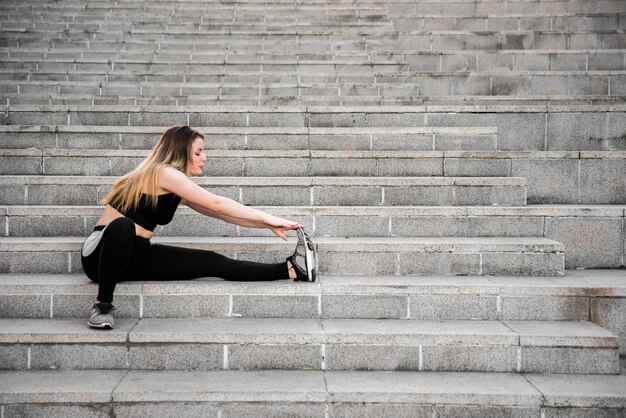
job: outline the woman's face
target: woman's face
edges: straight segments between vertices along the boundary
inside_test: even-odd
[[[204,150],[204,142],[202,138],[196,137],[192,144],[192,152],[191,159],[189,167],[189,171],[191,175],[201,175],[203,171],[204,163],[207,159]]]

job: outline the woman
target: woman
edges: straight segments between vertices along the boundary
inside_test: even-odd
[[[202,277],[219,277],[229,280],[261,281],[287,279],[314,281],[316,276],[314,245],[299,223],[276,217],[240,204],[230,199],[213,194],[201,188],[190,179],[190,175],[200,175],[207,157],[204,152],[204,135],[188,126],[173,126],[165,131],[149,155],[136,169],[117,180],[102,202],[106,206],[93,232],[83,245],[81,261],[85,272],[89,278],[99,284],[98,295],[88,322],[90,327],[111,329],[114,325],[113,293],[117,283],[124,280],[184,280]],[[231,259],[215,252],[154,244],[150,243],[156,224],[165,225],[171,221],[177,206],[182,202],[199,213],[242,226],[269,229],[286,241],[285,231],[298,230],[299,237],[295,252],[284,263],[268,264]]]

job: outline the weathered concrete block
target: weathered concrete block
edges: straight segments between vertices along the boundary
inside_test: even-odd
[[[377,159],[366,159],[326,158],[315,158],[310,161],[311,171],[311,175],[316,176],[349,176],[353,177],[364,176],[375,176],[377,172]],[[305,167],[297,162],[300,166],[300,174]]]
[[[309,175],[311,168],[312,162],[309,160],[290,158],[249,158],[246,159],[242,168],[246,176],[304,176]]]
[[[410,176],[443,176],[443,160],[431,158],[425,159],[415,158],[413,159],[382,159],[378,160],[377,168],[379,176],[392,177],[401,176],[399,177]]]
[[[105,158],[96,158],[92,157],[84,158],[76,157],[72,158],[50,157],[43,157],[43,174],[50,175],[72,175],[89,176],[112,175],[109,164],[109,160]]]
[[[315,404],[299,403],[287,403],[283,404],[274,402],[270,404],[254,403],[244,403],[230,402],[222,407],[220,416],[226,418],[247,417],[270,418],[279,416],[283,417],[322,418],[326,416],[326,406],[322,403]]]
[[[490,206],[497,205],[501,206],[514,205],[518,205],[522,206],[526,204],[526,188],[521,186],[513,187],[502,187],[492,186],[490,187],[458,187],[454,189],[455,195],[453,204],[459,206]]]
[[[150,318],[175,318],[198,317],[223,317],[229,312],[229,301],[227,295],[220,296],[216,295],[144,295],[143,300],[143,317]]]
[[[622,218],[578,218],[551,217],[545,219],[545,237],[561,242],[565,245],[565,266],[569,269],[581,267],[586,268],[617,268],[621,266],[624,248],[624,232],[622,228]]]
[[[349,237],[360,236],[389,236],[389,219],[384,216],[319,216],[316,222],[315,236],[320,236]]]
[[[24,370],[28,368],[28,345],[19,345],[13,344],[11,345],[0,345],[0,370]]]
[[[28,185],[28,197],[27,204],[36,205],[92,205],[98,203],[97,187],[93,186],[73,185]]]
[[[276,206],[286,205],[291,206],[305,206],[310,205],[310,189],[307,187],[280,187],[242,187],[242,204]]]
[[[444,371],[479,371],[502,372],[514,372],[517,367],[517,353],[518,347],[500,346],[445,346],[425,346],[422,348],[423,354],[423,370]]]
[[[447,236],[467,236],[467,220],[463,218],[453,217],[421,217],[417,218],[411,217],[393,217],[391,223],[391,232],[393,236],[404,236],[408,237],[419,236],[438,236],[442,237]]]
[[[307,135],[288,135],[285,134],[281,135],[247,135],[245,138],[245,145],[248,149],[257,150],[272,150],[270,149],[282,150],[286,149],[293,150],[303,150],[308,149],[308,139]],[[244,142],[244,137],[240,141],[242,145]]]
[[[396,273],[396,269],[397,255],[390,253],[325,253],[320,255],[319,262],[319,269],[321,274],[344,275],[392,275]]]
[[[489,236],[498,237],[510,236],[521,237],[532,237],[543,236],[543,224],[544,222],[542,217],[532,217],[492,216],[485,217],[481,216],[471,216],[467,218],[467,236],[478,237],[485,237]]]
[[[313,113],[309,114],[308,127],[359,127],[366,126],[366,115],[363,113],[334,113],[330,114],[318,113]]]
[[[567,54],[555,54],[550,54],[550,69],[554,71],[586,71],[587,65],[587,56],[580,54],[581,55]]]
[[[232,313],[247,318],[315,318],[319,317],[318,310],[318,296],[295,296],[291,295],[287,296],[261,295],[232,295],[233,302]]]
[[[438,418],[448,417],[481,418],[534,418],[540,416],[544,409],[538,406],[502,406],[482,405],[478,406],[466,405],[434,405],[434,416]]]
[[[93,403],[86,405],[61,405],[39,404],[29,403],[31,404],[13,404],[3,406],[6,416],[24,417],[31,416],[55,418],[70,417],[68,416],[91,418],[105,418],[113,415],[113,406],[109,403],[102,403],[104,404]],[[117,405],[115,409],[117,416],[121,416],[117,412]]]
[[[91,344],[87,345],[42,344],[35,344],[31,346],[30,363],[33,369],[126,369],[126,360],[127,348],[121,345],[108,346]]]
[[[570,407],[561,407],[553,408],[549,407],[547,408],[542,408],[546,418],[619,418],[623,416],[624,412],[624,408],[592,408]]]
[[[324,295],[322,298],[322,316],[325,318],[343,318],[384,319],[403,319],[407,318],[407,297],[403,295]]]
[[[545,117],[543,114],[527,113],[503,114],[497,113],[485,115],[484,126],[496,126],[498,133],[498,150],[545,150]],[[466,125],[469,126],[482,126],[484,125]]]
[[[425,115],[417,113],[375,113],[367,115],[367,126],[376,127],[421,127],[425,126]]]
[[[476,150],[496,150],[496,137],[492,136],[488,137],[484,136],[450,136],[438,135],[435,140],[435,149],[438,150],[448,151],[453,150],[465,151]]]
[[[320,345],[309,344],[305,345],[295,345],[283,344],[279,345],[261,344],[238,344],[238,345],[228,345],[228,369],[235,369],[249,370],[266,369],[320,369],[322,357]]]
[[[309,145],[312,150],[369,150],[371,141],[369,135],[319,135],[309,135],[310,143]],[[303,149],[307,149],[306,144]]]
[[[605,138],[606,114],[588,113],[573,113],[561,114],[549,113],[547,121],[547,140],[548,150],[600,150],[601,141]]]
[[[620,355],[626,354],[626,321],[623,320],[626,318],[626,298],[593,298],[591,301],[591,320],[606,329],[619,336],[620,342]]]
[[[344,345],[326,344],[325,361],[327,370],[419,370],[419,346],[386,345]]]
[[[22,252],[4,252],[0,254],[0,273],[69,273],[68,257],[68,253],[44,253]]]
[[[515,177],[525,177],[528,182],[527,186],[528,190],[527,198],[529,203],[547,204],[548,203],[578,203],[578,160],[574,159],[546,160],[512,160],[511,175]]]
[[[626,159],[583,159],[581,162],[580,203],[593,204],[622,204],[626,203]]]
[[[417,187],[385,187],[384,204],[389,205],[407,205],[430,206],[445,206],[454,204],[454,196],[452,187]]]
[[[50,295],[16,295],[4,294],[0,296],[0,318],[49,318],[51,314],[50,304],[52,299]]]
[[[400,254],[399,267],[399,274],[434,275],[476,275],[480,274],[480,258],[479,254],[445,253],[413,253],[409,254]]]
[[[223,368],[223,346],[220,344],[168,344],[154,346],[148,345],[130,346],[128,356],[129,369],[152,370],[214,370]]]
[[[302,127],[306,126],[305,114],[301,113],[283,113],[277,112],[275,113],[250,113],[249,118],[249,126],[274,127],[283,127],[287,126],[292,127]]]
[[[514,55],[510,54],[490,54],[485,53],[477,55],[477,71],[492,71],[513,70],[513,63]],[[491,17],[489,22],[491,25]]]
[[[619,374],[619,354],[617,349],[583,348],[561,347],[529,347],[521,347],[521,371],[531,373],[551,373],[560,374],[564,373],[587,374]]]
[[[67,125],[68,121],[68,114],[63,112],[18,112],[14,111],[9,113],[6,123],[13,125]]]
[[[410,314],[412,319],[427,320],[492,320],[497,318],[497,303],[496,296],[490,295],[410,295]]]
[[[561,253],[548,254],[542,253],[485,253],[483,256],[483,267],[482,274],[488,275],[537,276],[562,276],[564,273],[564,255]]]
[[[349,187],[321,186],[314,186],[312,191],[313,195],[313,204],[316,206],[325,206],[323,205],[339,206],[343,205],[350,206],[359,206],[380,205],[382,201],[382,188],[377,186],[353,186]],[[310,204],[308,202],[304,204]]]
[[[183,416],[196,418],[209,417],[214,417],[218,416],[220,410],[220,406],[212,403],[197,403],[177,402],[173,403],[157,402],[147,404],[141,403],[132,403],[128,404],[122,403],[116,403],[115,408],[115,413],[116,417],[125,418],[148,418],[158,416]],[[67,416],[83,416],[81,415],[64,415]]]
[[[538,320],[555,321],[559,320],[568,321],[584,321],[589,320],[589,299],[585,297],[566,297],[544,296],[535,295],[531,296],[501,296],[500,302],[501,306],[500,311],[500,319],[507,320]]]
[[[69,112],[69,125],[76,125],[123,126],[127,126],[129,122],[129,114],[125,112],[92,112],[87,111],[83,112]],[[66,120],[63,124],[68,124]]]
[[[615,112],[615,113],[608,113],[608,130],[606,136],[606,144],[605,149],[610,150],[626,150],[626,113]]]
[[[429,405],[416,405],[385,403],[335,403],[330,405],[330,416],[343,418],[352,417],[374,418],[385,417],[408,418],[432,418],[432,407]]]
[[[236,113],[189,113],[189,122],[191,126],[206,127],[213,127],[217,126],[226,127],[243,127],[247,126],[247,113]]]
[[[409,135],[372,135],[372,150],[396,150],[419,151],[433,150],[434,146],[433,135],[407,134]]]

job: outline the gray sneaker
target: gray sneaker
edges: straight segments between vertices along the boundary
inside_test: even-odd
[[[288,258],[293,266],[297,276],[295,281],[305,281],[314,282],[317,277],[317,264],[315,248],[315,244],[309,236],[305,233],[303,227],[298,230],[298,242],[293,255]]]
[[[115,311],[115,307],[111,303],[101,302],[93,305],[91,315],[88,321],[88,325],[93,328],[108,329],[112,329],[114,326],[114,322],[113,311]]]

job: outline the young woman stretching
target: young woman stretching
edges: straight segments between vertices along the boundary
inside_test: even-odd
[[[184,280],[203,277],[216,277],[238,281],[261,281],[287,279],[314,281],[317,275],[314,245],[299,223],[280,218],[242,205],[230,199],[210,193],[197,185],[190,179],[190,175],[200,175],[207,157],[204,152],[204,135],[188,126],[173,126],[164,132],[150,154],[136,169],[117,180],[106,197],[102,201],[106,206],[93,232],[83,245],[81,261],[86,275],[100,286],[88,325],[98,328],[113,328],[113,293],[117,283],[126,280]],[[231,259],[211,251],[175,247],[151,243],[154,227],[170,223],[180,202],[200,213],[242,226],[269,229],[286,241],[285,231],[298,230],[298,241],[295,252],[284,263],[268,264]]]

